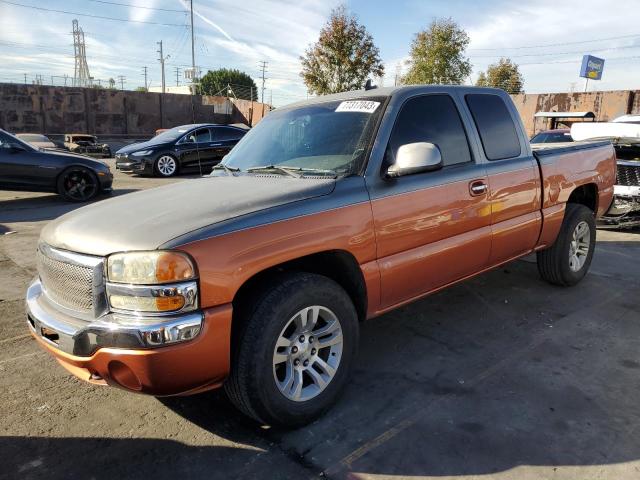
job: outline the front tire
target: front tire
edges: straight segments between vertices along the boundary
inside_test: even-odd
[[[57,192],[69,201],[78,202],[85,202],[94,198],[100,192],[99,183],[96,175],[88,168],[79,166],[75,167],[71,167],[61,173],[58,178],[57,183]]]
[[[171,177],[177,174],[178,170],[178,166],[177,161],[173,156],[169,155],[161,155],[156,161],[154,165],[154,170],[156,175],[167,178]]]
[[[580,282],[589,270],[595,248],[596,236],[596,226],[593,212],[584,205],[576,204],[567,204],[564,219],[557,239],[553,246],[537,253],[537,261],[539,273],[543,279],[552,284],[563,286],[573,286]]]
[[[274,285],[263,290],[253,305],[236,319],[241,322],[234,338],[231,373],[224,387],[227,395],[240,411],[260,422],[275,426],[296,427],[309,423],[329,409],[334,404],[347,382],[355,360],[359,335],[358,319],[353,303],[345,291],[335,282],[327,277],[308,273],[295,273],[284,276]]]

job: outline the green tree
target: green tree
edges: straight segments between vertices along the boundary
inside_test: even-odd
[[[136,87],[135,91],[138,92],[148,92],[148,89],[146,87],[140,86],[138,87]]]
[[[205,95],[234,96],[240,99],[243,99],[256,101],[258,97],[257,94],[257,87],[253,79],[247,74],[236,69],[230,69],[222,68],[215,70],[210,70],[202,77],[198,86],[198,94]],[[232,92],[227,91],[229,86]]]
[[[409,70],[402,82],[408,84],[462,84],[471,72],[472,67],[464,52],[469,43],[469,35],[450,18],[434,20],[428,28],[417,33],[413,41],[408,62]]]
[[[110,89],[115,89],[115,85],[116,83],[115,79],[111,78],[108,81],[109,86],[107,87]]]
[[[344,5],[333,10],[328,21],[321,31],[317,42],[309,46],[304,55],[300,57],[302,67],[301,76],[310,93],[315,94],[327,94],[363,88],[368,77],[372,75],[380,77],[384,74],[384,66],[381,60],[379,50],[375,45],[373,39],[364,26],[359,24],[357,17],[349,13]]]
[[[501,58],[498,63],[489,65],[486,72],[481,72],[476,83],[477,86],[500,88],[511,94],[523,93],[524,81],[517,64],[513,63],[509,58]]]

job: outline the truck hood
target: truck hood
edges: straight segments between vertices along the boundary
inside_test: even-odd
[[[41,232],[41,241],[54,247],[85,254],[103,256],[116,252],[134,250],[152,250],[173,239],[197,229],[261,210],[311,198],[330,194],[335,186],[335,179],[322,179],[248,175],[244,176],[217,176],[185,181],[166,186],[129,194],[95,203],[64,215],[49,223]]]

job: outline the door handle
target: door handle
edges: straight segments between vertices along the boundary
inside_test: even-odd
[[[471,182],[469,185],[469,190],[471,195],[474,196],[478,196],[482,195],[486,193],[488,189],[487,184],[482,180],[478,180]]]
[[[223,144],[219,143],[212,143],[208,146],[212,146],[212,147],[216,146],[220,146]]]

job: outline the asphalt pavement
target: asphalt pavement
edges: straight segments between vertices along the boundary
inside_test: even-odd
[[[35,248],[40,230],[50,220],[77,207],[54,195],[22,192],[0,192],[0,475],[1,479],[226,478],[447,479],[640,479],[640,231],[622,232],[600,231],[591,273],[576,288],[558,288],[540,281],[533,257],[520,260],[361,325],[361,348],[354,377],[337,406],[314,424],[291,432],[264,428],[241,416],[218,391],[191,397],[158,399],[106,387],[93,386],[73,378],[38,346],[28,333],[23,304],[26,286],[35,273]],[[116,171],[114,196],[192,178],[188,175],[171,180],[125,176]]]

